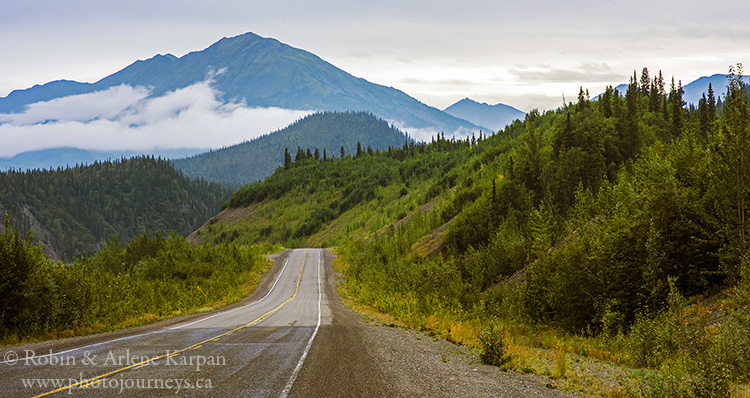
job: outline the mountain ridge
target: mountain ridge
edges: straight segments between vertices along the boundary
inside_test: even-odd
[[[277,107],[285,109],[323,111],[368,111],[386,120],[408,127],[423,129],[430,128],[437,132],[467,134],[472,131],[478,131],[480,127],[429,106],[397,89],[380,85],[352,75],[310,52],[290,46],[272,38],[266,38],[250,32],[242,35],[221,39],[203,50],[191,52],[181,57],[167,54],[136,61],[124,68],[94,83],[67,82],[63,83],[49,83],[24,90],[15,90],[6,97],[0,98],[0,113],[22,112],[26,106],[38,101],[103,90],[122,84],[151,88],[150,98],[211,78],[213,87],[221,92],[223,101],[242,101],[249,107]]]
[[[71,147],[60,147],[56,148],[22,152],[11,157],[0,157],[0,171],[6,171],[11,169],[20,170],[27,170],[38,169],[38,170],[73,167],[77,165],[88,165],[98,161],[103,161],[145,155],[170,159],[187,157],[205,152],[206,149],[195,148],[173,149],[161,149],[157,148],[147,151],[125,150],[97,151]]]
[[[511,106],[500,103],[493,105],[476,101],[467,97],[442,110],[452,115],[469,121],[477,125],[489,127],[494,131],[500,130],[510,123],[525,116],[525,112],[519,110]]]
[[[683,100],[687,104],[697,106],[704,93],[707,94],[709,84],[711,84],[716,100],[723,99],[725,97],[727,89],[727,74],[714,74],[710,76],[703,76],[682,86],[684,92],[683,96]],[[627,92],[628,84],[621,84],[614,87],[622,96]],[[743,76],[743,80],[746,84],[750,84],[750,76]],[[593,98],[596,99],[602,95],[600,94]],[[670,88],[668,86],[664,88],[668,91]],[[676,80],[675,85],[679,84]]]

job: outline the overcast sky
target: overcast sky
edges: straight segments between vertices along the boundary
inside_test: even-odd
[[[526,111],[534,108],[551,109],[561,106],[563,95],[573,101],[582,85],[596,95],[608,85],[625,84],[635,69],[662,70],[668,80],[672,75],[686,83],[703,76],[727,72],[729,65],[750,62],[750,2],[746,0],[718,0],[710,2],[691,0],[586,0],[550,1],[431,0],[427,1],[389,0],[370,1],[350,0],[212,0],[0,0],[0,97],[13,90],[60,79],[94,82],[139,60],[168,52],[177,56],[203,49],[221,38],[235,36],[250,31],[311,52],[354,75],[379,84],[395,87],[427,104],[442,109],[465,97],[492,104],[504,103]],[[180,134],[181,129],[220,123],[236,132],[208,145],[197,138],[207,135],[194,128],[195,141],[183,140],[185,146],[215,147],[232,144],[283,126],[303,114],[274,110],[260,116],[236,104],[227,108],[214,101],[210,85],[200,84],[185,92],[172,93],[163,106],[145,99],[138,88],[103,93],[114,107],[79,113],[52,126],[34,127],[29,124],[45,110],[67,115],[82,103],[98,103],[104,97],[86,96],[76,100],[44,104],[0,127],[0,136],[6,144],[12,139],[18,141],[12,150],[7,144],[0,157],[49,145],[78,145],[87,141],[93,150],[107,145],[80,137],[78,142],[67,142],[61,137],[82,132],[82,122],[94,138],[103,120],[114,135],[143,136],[140,147],[148,146],[147,132],[162,128],[163,122],[132,126],[127,120],[154,118],[158,108],[176,126],[171,135]],[[185,119],[169,107],[174,103],[195,110],[195,120]],[[250,137],[245,128],[248,118],[262,120]]]

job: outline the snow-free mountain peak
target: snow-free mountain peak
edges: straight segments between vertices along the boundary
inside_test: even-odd
[[[234,37],[221,39],[204,50],[192,52],[178,58],[170,54],[156,56],[135,62],[123,69],[92,84],[69,82],[63,84],[38,86],[25,90],[17,90],[0,100],[0,113],[23,112],[26,106],[38,101],[105,90],[118,85],[150,87],[150,96],[155,97],[211,79],[211,86],[220,93],[220,99],[226,102],[239,102],[251,107],[275,107],[285,109],[317,111],[368,111],[405,129],[413,128],[437,132],[465,134],[480,129],[476,125],[426,105],[396,89],[372,83],[364,79],[355,77],[310,52],[287,45],[275,39],[261,37],[251,32]]]
[[[443,111],[457,117],[467,120],[479,126],[485,126],[494,131],[498,131],[515,120],[524,118],[525,113],[511,106],[500,103],[493,105],[485,103],[480,103],[467,97],[455,103]]]

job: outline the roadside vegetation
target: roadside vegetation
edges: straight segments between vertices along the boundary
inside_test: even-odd
[[[265,181],[247,186],[234,194],[225,211],[250,210],[249,221],[218,222],[200,231],[208,242],[239,228],[254,239],[267,239],[287,245],[336,245],[342,258],[337,267],[347,277],[342,293],[358,308],[408,326],[430,331],[457,343],[477,347],[487,361],[507,369],[550,375],[563,388],[607,396],[740,396],[748,393],[750,354],[750,249],[748,242],[747,204],[750,200],[750,103],[740,64],[730,69],[728,92],[716,94],[711,89],[696,107],[685,107],[679,82],[668,83],[644,69],[639,79],[635,73],[625,94],[610,88],[594,101],[582,88],[576,101],[551,112],[530,111],[525,118],[490,136],[457,140],[438,138],[429,144],[406,143],[403,147],[324,160],[311,156],[292,160]],[[278,216],[287,230],[276,231],[269,221]]]
[[[175,234],[165,237],[157,233],[153,236],[141,235],[124,247],[115,236],[95,256],[85,256],[72,263],[64,263],[50,260],[30,238],[24,238],[10,222],[10,217],[5,215],[5,233],[0,236],[0,312],[0,345],[25,343],[54,338],[61,338],[133,327],[184,314],[209,311],[240,300],[252,291],[270,266],[270,261],[260,256],[281,248],[268,244],[253,246],[229,244],[195,246]]]

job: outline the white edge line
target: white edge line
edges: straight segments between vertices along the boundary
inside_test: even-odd
[[[306,347],[287,384],[281,394],[279,398],[286,398],[288,395],[299,373],[313,342],[313,341],[317,334],[321,323],[321,307],[322,293],[320,279],[320,258],[322,254],[322,250],[319,251],[317,270],[318,288],[319,297],[318,298],[318,318],[317,325],[313,333],[308,342]]]
[[[266,294],[260,300],[252,302],[243,306],[227,311],[225,311],[206,317],[190,323],[185,324],[170,328],[169,330],[175,330],[202,322],[211,319],[215,317],[232,313],[236,311],[241,310],[253,305],[257,304],[261,302],[268,297],[275,287],[283,273],[289,261],[291,255],[287,258],[285,263],[276,280],[272,286]]]
[[[64,351],[60,351],[56,353],[51,352],[47,354],[43,355],[21,358],[13,360],[9,360],[1,361],[0,364],[3,364],[11,362],[27,361],[31,358],[40,358],[51,357],[89,348],[114,342],[122,340],[130,339],[138,337],[142,337],[148,335],[156,333],[162,333],[167,331],[165,330],[157,330],[139,334],[133,335],[105,341],[84,346],[70,349]],[[33,353],[34,350],[25,349],[24,352],[32,351]]]
[[[278,282],[286,267],[291,256],[290,254],[276,280],[269,290],[260,300],[253,302],[241,307],[236,308],[232,310],[218,313],[202,319],[186,324],[164,330],[152,331],[140,334],[133,335],[105,341],[54,353],[51,352],[47,354],[38,356],[34,356],[31,358],[40,358],[51,357],[89,348],[128,339],[132,339],[138,337],[142,337],[156,333],[162,333],[168,330],[175,330],[201,322],[220,315],[225,315],[258,303],[264,300],[273,290]],[[8,360],[0,361],[0,364],[4,364],[18,361],[29,360],[28,355],[27,357],[14,360]],[[33,350],[24,350],[28,352]]]

